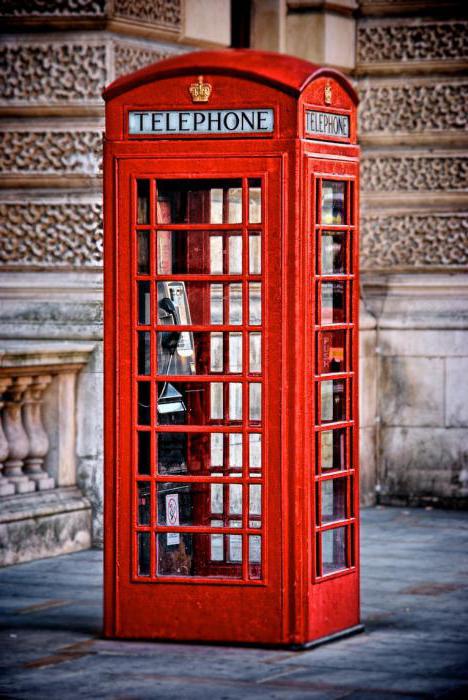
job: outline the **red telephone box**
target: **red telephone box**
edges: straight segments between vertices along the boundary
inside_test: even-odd
[[[290,57],[246,50],[183,54],[119,79],[106,89],[105,196],[105,634],[112,637],[197,640],[302,646],[359,628],[357,389],[358,331],[358,148],[356,144],[356,94],[343,74]]]

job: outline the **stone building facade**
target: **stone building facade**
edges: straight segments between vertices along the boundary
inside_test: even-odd
[[[116,77],[173,54],[208,47],[230,46],[232,29],[230,0],[1,0],[0,91],[0,214],[2,231],[0,253],[0,458],[3,468],[0,484],[0,541],[3,564],[85,547],[102,540],[102,285],[101,158],[103,123],[102,88]],[[362,149],[362,210],[361,437],[363,502],[465,504],[468,486],[468,392],[463,386],[468,375],[467,85],[467,22],[462,3],[409,0],[336,0],[332,3],[310,0],[253,0],[232,12],[234,22],[242,21],[252,48],[280,51],[341,68],[353,76],[361,96],[360,127]]]

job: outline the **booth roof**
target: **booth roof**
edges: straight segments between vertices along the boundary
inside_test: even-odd
[[[333,69],[320,66],[298,58],[282,54],[246,49],[227,49],[218,51],[196,51],[182,54],[157,62],[137,71],[119,78],[104,89],[103,96],[106,102],[134,88],[162,79],[186,75],[196,75],[205,73],[209,75],[223,74],[241,77],[270,85],[280,90],[296,95],[300,94],[312,80],[322,75],[336,79],[350,95],[356,104],[358,97],[353,87],[343,74]]]

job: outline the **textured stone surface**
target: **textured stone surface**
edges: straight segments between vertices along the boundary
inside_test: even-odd
[[[379,155],[372,155],[368,154],[363,157],[361,169],[361,186],[363,191],[371,193],[379,192],[400,191],[414,192],[451,191],[468,191],[468,161],[466,157],[456,157],[452,155],[440,155],[428,156],[417,153],[413,155],[407,153],[401,156],[385,154]]]
[[[445,411],[446,427],[463,427],[468,428],[468,394],[466,381],[468,377],[468,347],[465,348],[465,357],[450,357],[446,359],[445,368],[446,374]],[[468,450],[468,430],[467,432],[467,452]]]
[[[0,0],[0,15],[17,17],[32,16],[51,16],[55,17],[70,16],[80,17],[87,16],[99,16],[103,15],[107,4],[106,0]]]
[[[362,24],[358,27],[357,38],[357,63],[370,63],[392,61],[410,61],[459,60],[468,59],[468,43],[466,39],[468,28],[468,23],[459,21],[450,22],[418,22],[417,26],[410,24]]]
[[[382,397],[380,412],[383,425],[414,426],[439,426],[444,424],[444,360],[440,358],[426,357],[383,357],[381,363],[381,380],[380,389]]]
[[[360,131],[362,135],[375,132],[395,133],[399,132],[420,133],[430,131],[443,132],[452,130],[462,132],[468,129],[464,106],[468,98],[468,84],[463,81],[451,82],[447,80],[419,82],[415,79],[411,81],[402,81],[398,84],[382,82],[361,83],[359,89],[360,96],[359,119]]]
[[[463,564],[468,544],[468,521],[466,513],[386,508],[364,510],[362,533],[362,618],[367,630],[362,634],[304,652],[282,650],[105,640],[101,639],[102,555],[94,550],[0,570],[0,593],[2,661],[0,692],[4,697],[33,700],[72,698],[104,698],[204,700],[208,697],[231,700],[408,700],[464,697],[468,689],[466,628],[468,621],[466,602],[466,568]]]
[[[100,267],[102,263],[102,205],[97,203],[18,203],[0,203],[0,216],[3,220],[3,227],[5,242],[0,251],[0,264],[6,265],[17,264],[44,267]]]
[[[380,468],[382,492],[381,498],[387,503],[449,503],[454,507],[458,499],[465,508],[468,502],[468,442],[466,429],[456,428],[447,429],[439,427],[384,427],[380,434],[381,464]]]
[[[56,174],[63,175],[70,174],[77,175],[97,176],[101,174],[102,147],[103,136],[101,131],[81,131],[76,129],[68,131],[55,129],[48,131],[5,131],[0,134],[0,145],[3,155],[0,165],[0,174]]]
[[[442,214],[429,212],[425,214],[398,214],[376,215],[366,214],[361,221],[361,268],[370,270],[381,269],[393,270],[397,268],[421,268],[460,266],[468,266],[468,216],[464,214]]]
[[[14,496],[3,498],[0,519],[0,566],[3,566],[85,549],[91,547],[91,511],[89,503],[75,487],[34,493],[28,496]]]

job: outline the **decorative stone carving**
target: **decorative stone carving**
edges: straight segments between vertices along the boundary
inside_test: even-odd
[[[448,267],[468,265],[468,215],[444,214],[408,214],[391,216],[364,216],[361,222],[361,265],[363,269],[374,270],[374,269]]]
[[[0,218],[3,223],[3,233],[4,241],[0,249],[0,264],[28,266],[79,267],[94,267],[102,265],[102,205],[97,203],[91,204],[77,203],[45,204],[27,202],[23,203],[0,203]]]
[[[22,494],[31,492],[35,490],[35,484],[23,473],[22,469],[29,450],[29,440],[23,426],[21,410],[25,391],[31,382],[31,377],[16,377],[7,390],[3,412],[3,428],[9,447],[8,457],[4,465],[4,474],[7,479],[14,484],[16,493]]]
[[[23,174],[37,173],[44,174],[69,174],[95,176],[100,175],[102,151],[102,131],[53,131],[30,132],[17,131],[0,133],[0,148],[3,154],[0,164],[0,173]]]
[[[468,22],[453,22],[406,24],[391,25],[359,24],[357,34],[357,63],[369,63],[390,61],[459,60],[468,59],[468,44],[466,37],[468,30]]]
[[[360,85],[359,90],[361,99],[359,113],[360,129],[361,133],[378,132],[422,132],[430,130],[440,132],[450,130],[467,130],[466,107],[468,100],[468,84],[463,82],[451,83],[414,83],[396,84]]]
[[[115,76],[118,77],[121,75],[135,71],[152,63],[168,57],[172,53],[167,51],[149,49],[126,43],[120,42],[115,44],[114,54]]]
[[[55,0],[51,1],[43,0],[0,0],[0,16],[10,16],[21,17],[29,15],[52,16],[62,17],[63,16],[99,16],[104,14],[106,4],[106,0]]]
[[[4,43],[0,48],[0,103],[4,104],[10,102],[29,104],[33,102],[37,104],[71,103],[79,101],[96,101],[100,106],[102,88],[107,81],[106,66],[106,46],[102,44],[66,43]]]
[[[14,485],[7,480],[3,475],[3,464],[7,458],[9,453],[9,447],[8,442],[3,430],[1,418],[0,421],[0,497],[3,496],[13,495],[15,491]],[[0,377],[0,416],[4,406],[3,395],[13,380],[9,377]]]
[[[363,191],[370,192],[411,191],[460,191],[468,188],[468,159],[460,157],[438,156],[427,156],[415,157],[406,155],[399,157],[387,155],[381,155],[376,157],[367,155],[363,157],[361,168],[361,183]]]
[[[45,490],[54,488],[56,482],[44,470],[42,465],[49,448],[49,440],[42,423],[42,418],[41,414],[43,393],[53,378],[49,375],[39,375],[33,377],[32,383],[26,391],[23,408],[23,425],[29,439],[29,451],[25,463],[24,470],[26,474],[36,485],[38,490]]]
[[[163,25],[169,28],[176,29],[180,26],[181,20],[181,0],[114,0],[114,11],[116,16],[127,17],[152,24]]]

